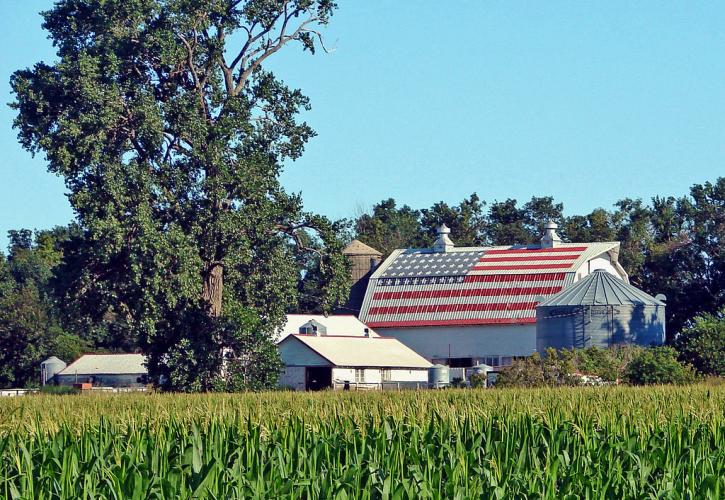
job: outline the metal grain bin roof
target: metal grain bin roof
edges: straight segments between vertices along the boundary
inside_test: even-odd
[[[665,304],[643,291],[602,270],[597,270],[581,280],[566,287],[560,292],[550,297],[541,303],[538,307],[557,306],[613,305],[643,305],[664,306]]]

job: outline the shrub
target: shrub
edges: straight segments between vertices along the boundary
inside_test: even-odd
[[[673,384],[683,384],[693,382],[695,378],[692,368],[688,365],[681,364],[677,359],[677,350],[667,346],[660,346],[641,350],[629,363],[624,373],[624,377],[627,382],[634,385]]]
[[[716,314],[705,314],[695,317],[691,323],[675,337],[674,346],[679,353],[679,360],[692,365],[698,372],[707,375],[725,376],[725,307]]]

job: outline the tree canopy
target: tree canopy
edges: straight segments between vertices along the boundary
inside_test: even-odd
[[[75,265],[67,295],[88,318],[111,318],[150,355],[149,371],[180,390],[186,386],[207,389],[219,383],[218,374],[225,373],[231,389],[239,379],[231,369],[222,370],[222,350],[230,366],[253,366],[255,353],[267,350],[249,345],[249,328],[263,332],[258,342],[267,341],[282,321],[286,306],[296,301],[299,272],[295,253],[312,252],[317,256],[323,307],[328,309],[345,296],[347,284],[340,243],[329,219],[304,211],[301,197],[286,193],[278,182],[283,161],[298,158],[315,131],[298,116],[311,105],[308,99],[265,68],[265,61],[286,45],[296,44],[309,53],[323,47],[320,28],[327,24],[336,6],[331,0],[60,0],[42,16],[59,59],[16,72],[11,79],[19,138],[25,149],[46,156],[49,171],[64,177],[80,231],[75,243],[68,246],[68,257]],[[176,385],[168,359],[184,359],[194,373]],[[303,234],[312,231],[321,244],[305,246]]]

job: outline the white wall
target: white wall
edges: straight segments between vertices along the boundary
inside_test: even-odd
[[[280,377],[278,384],[281,387],[289,387],[299,391],[305,391],[305,367],[299,366],[287,366]]]
[[[505,356],[528,356],[536,352],[536,328],[534,323],[521,325],[496,325],[404,328],[377,328],[378,332],[383,336],[392,336],[430,361],[435,358],[449,358],[449,345],[451,358],[471,357],[475,358],[498,355]]]
[[[281,359],[286,366],[330,366],[330,362],[305,345],[300,341],[293,337],[288,337],[278,345]]]
[[[606,253],[598,257],[589,260],[585,262],[577,269],[575,281],[579,280],[598,269],[602,269],[615,276],[621,278],[620,274],[610,260],[609,255]]]
[[[390,382],[427,382],[428,378],[428,369],[415,369],[411,370],[395,369],[391,369],[390,375],[391,373]]]
[[[390,368],[390,382],[427,382],[428,373],[428,369],[400,369]],[[343,382],[347,380],[353,383],[355,382],[355,368],[339,368],[335,367],[332,373],[333,381]],[[382,373],[380,368],[364,368],[365,383],[378,383],[382,382]]]

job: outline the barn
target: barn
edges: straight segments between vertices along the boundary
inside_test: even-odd
[[[438,238],[431,249],[397,249],[371,274],[359,318],[382,336],[395,338],[430,361],[454,367],[469,367],[482,363],[495,367],[510,364],[513,358],[531,355],[537,350],[536,335],[536,305],[599,269],[628,283],[628,276],[618,261],[620,242],[563,243],[556,232],[557,224],[548,223],[539,244],[487,247],[456,247],[449,237],[450,229],[443,225],[438,229]]]
[[[427,386],[429,362],[395,339],[377,336],[331,335],[324,336],[319,333],[314,335],[304,334],[289,334],[278,345],[281,358],[285,365],[285,370],[280,378],[280,386],[300,390],[319,390],[331,388],[367,388],[371,389],[392,388],[422,388]]]

